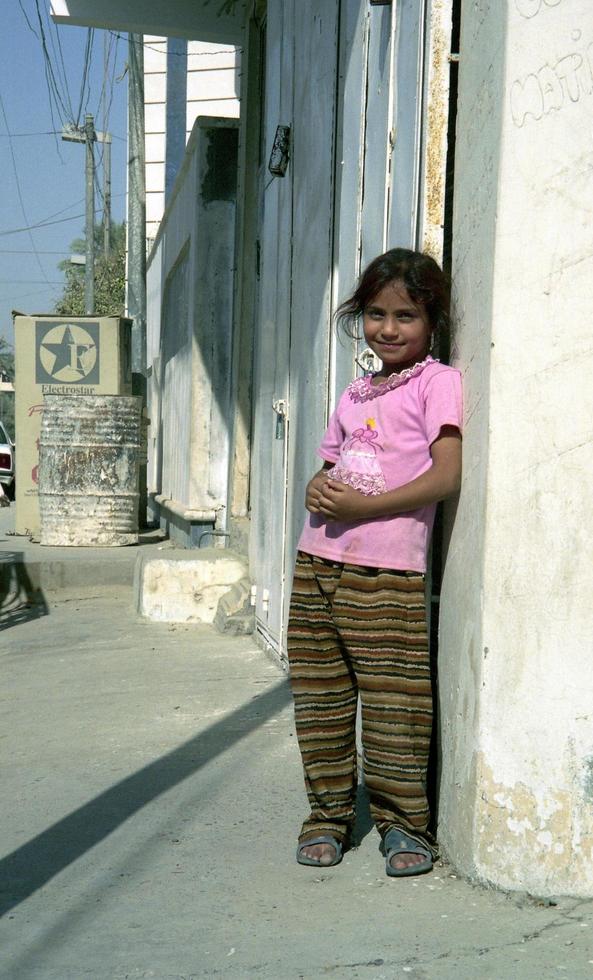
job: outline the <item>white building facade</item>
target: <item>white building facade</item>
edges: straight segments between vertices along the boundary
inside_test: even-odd
[[[165,210],[166,185],[167,129],[173,127],[176,132],[168,137],[181,144],[180,152],[174,162],[174,170],[169,175],[169,192],[181,165],[182,157],[196,119],[200,116],[208,116],[238,119],[240,110],[239,94],[240,84],[240,55],[237,46],[173,38],[144,35],[145,148],[146,180],[146,234],[149,245],[154,241]],[[172,73],[183,76],[177,82],[180,90],[175,94],[180,106],[177,116],[170,105],[167,111],[168,75]]]
[[[442,763],[439,799],[439,836],[449,857],[463,872],[494,884],[541,894],[593,895],[593,720],[591,712],[593,609],[588,597],[593,389],[589,382],[591,262],[588,204],[593,176],[588,131],[593,94],[593,21],[588,0],[478,0],[461,6],[453,0],[326,0],[213,3],[142,4],[137,0],[108,0],[98,14],[89,0],[55,0],[54,13],[69,21],[242,46],[241,113],[238,146],[230,402],[227,408],[228,480],[204,521],[214,530],[222,506],[231,542],[247,541],[256,595],[260,639],[281,653],[290,573],[306,481],[316,466],[314,450],[336,395],[357,370],[355,345],[340,345],[331,328],[331,315],[367,260],[394,243],[442,253],[444,225],[451,254],[457,313],[450,358],[464,373],[466,409],[463,485],[459,501],[448,508],[440,621],[439,674]],[[283,177],[267,168],[274,142],[283,135],[289,140],[289,161]],[[223,404],[206,373],[206,402]],[[451,47],[459,21],[460,50]]]

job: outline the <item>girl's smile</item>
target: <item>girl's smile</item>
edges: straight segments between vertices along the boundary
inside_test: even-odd
[[[379,291],[364,310],[363,325],[365,339],[370,348],[381,359],[383,367],[380,374],[384,376],[403,370],[424,359],[429,351],[431,327],[424,307],[412,300],[402,281],[394,281]]]

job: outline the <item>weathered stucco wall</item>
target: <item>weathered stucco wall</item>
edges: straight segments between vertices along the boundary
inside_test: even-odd
[[[593,350],[591,322],[593,153],[590,136],[593,101],[593,25],[589,0],[509,0],[502,10],[498,0],[483,0],[463,7],[454,230],[454,264],[459,318],[454,354],[466,377],[465,475],[445,570],[440,669],[443,722],[443,765],[439,836],[457,866],[501,886],[542,894],[593,895],[593,615],[590,550],[593,525],[590,488],[593,480]]]
[[[151,421],[148,472],[149,491],[161,508],[179,519],[183,534],[176,539],[185,545],[197,546],[203,524],[212,525],[216,514],[223,522],[228,493],[229,445],[232,427],[232,400],[230,360],[233,348],[233,275],[235,248],[237,121],[202,117],[196,121],[177,180],[147,264],[147,346],[149,362],[149,409]]]

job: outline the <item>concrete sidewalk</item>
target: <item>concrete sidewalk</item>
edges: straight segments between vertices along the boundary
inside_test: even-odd
[[[66,547],[44,546],[25,535],[15,535],[15,506],[14,501],[9,508],[0,508],[0,588],[16,578],[33,592],[38,588],[50,593],[55,590],[91,586],[98,588],[105,586],[126,586],[132,583],[137,555],[157,554],[172,547],[159,530],[146,530],[140,533],[138,545],[123,547]],[[9,564],[19,573],[15,576],[7,574]]]
[[[386,878],[376,835],[362,819],[363,842],[337,868],[320,870],[295,865],[295,837],[306,805],[285,674],[247,638],[226,638],[203,626],[169,626],[139,621],[131,609],[131,587],[96,593],[82,586],[78,592],[59,592],[46,600],[45,614],[14,617],[1,630],[3,783],[0,951],[0,976],[6,980],[77,980],[81,978],[230,978],[385,980],[407,976],[417,980],[593,978],[593,903],[560,898],[555,905],[525,896],[508,896],[464,882],[445,864],[421,879],[394,880]]]

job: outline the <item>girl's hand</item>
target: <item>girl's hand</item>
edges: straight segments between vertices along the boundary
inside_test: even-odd
[[[363,494],[346,484],[336,481],[326,479],[325,484],[319,494],[318,510],[330,521],[338,521],[347,523],[375,516],[372,512],[373,498]]]
[[[306,509],[311,513],[316,514],[320,513],[319,503],[321,498],[321,493],[328,480],[326,469],[320,469],[309,482],[306,489],[305,502]]]

